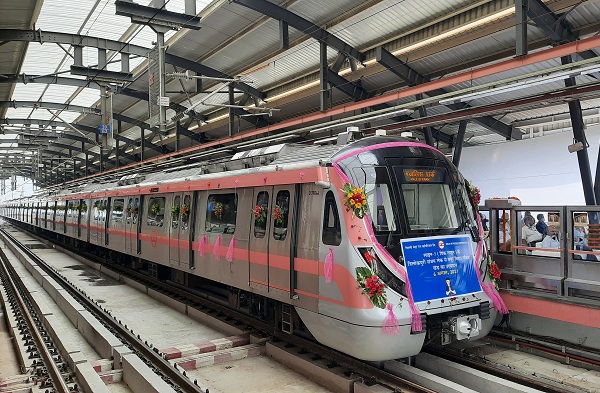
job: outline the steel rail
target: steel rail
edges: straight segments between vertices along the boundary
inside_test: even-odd
[[[45,344],[43,338],[35,324],[33,317],[24,299],[20,293],[21,291],[18,284],[11,276],[18,277],[15,271],[8,263],[8,259],[2,249],[0,249],[0,256],[2,272],[9,287],[13,292],[29,330],[48,373],[52,381],[54,390],[59,393],[69,393],[70,389],[63,377],[54,359]],[[19,278],[20,285],[23,285]],[[27,292],[26,296],[30,296]]]
[[[49,275],[54,279],[79,302],[95,315],[95,317],[119,335],[124,344],[141,354],[154,367],[174,384],[178,386],[181,391],[188,393],[203,393],[200,387],[196,385],[188,378],[184,376],[157,352],[143,342],[131,331],[126,328],[91,299],[85,296],[80,290],[76,289],[32,251],[22,244],[4,229],[0,228],[0,232],[16,246],[23,253],[33,260]]]

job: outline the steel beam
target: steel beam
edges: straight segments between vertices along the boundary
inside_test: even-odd
[[[201,28],[200,21],[200,17],[169,11],[163,8],[145,6],[129,1],[117,0],[115,3],[117,15],[131,17],[132,22],[140,24],[150,24],[164,26],[174,29],[183,28],[194,30],[198,30]]]
[[[239,4],[277,20],[283,21],[301,32],[310,36],[315,39],[340,52],[344,53],[362,63],[366,59],[365,55],[345,42],[318,26],[286,9],[265,0],[231,0],[235,3]]]
[[[335,72],[330,69],[327,69],[327,79],[330,84],[337,89],[341,91],[347,95],[351,97],[356,101],[361,101],[365,99],[370,98],[372,95],[366,90],[357,82],[349,81]]]
[[[121,53],[125,53],[137,56],[146,57],[150,49],[144,47],[123,42],[96,37],[58,32],[47,32],[40,29],[34,30],[0,29],[0,41],[15,41],[49,43],[71,45],[78,47],[93,47]],[[201,64],[181,57],[170,54],[165,54],[165,60],[167,63],[193,71],[199,74],[214,77],[228,78],[231,79],[232,77],[224,73]],[[247,92],[262,99],[266,98],[266,94],[242,82],[234,82],[237,89]]]
[[[464,143],[464,139],[466,130],[467,122],[466,120],[462,120],[459,124],[458,132],[456,138],[454,147],[453,158],[452,160],[454,165],[457,167],[459,167],[460,160]]]
[[[434,141],[432,131],[432,127],[428,126],[424,127],[423,131],[427,145],[434,146]],[[422,117],[427,117],[427,111],[426,109],[422,104],[419,108],[419,116]],[[422,93],[416,96],[417,100],[421,100],[423,97]]]
[[[397,58],[383,47],[376,47],[376,61],[398,76],[407,83],[411,87],[430,82],[429,78],[424,76]],[[521,139],[521,133],[517,132],[510,126],[490,116],[487,116],[479,118],[473,119],[473,121],[494,132],[508,139]],[[443,88],[439,88],[424,92],[429,96],[434,96],[448,93],[449,91]],[[467,104],[449,104],[445,106],[453,110],[460,110],[471,106]]]
[[[532,21],[538,28],[544,32],[548,38],[557,43],[564,43],[577,41],[580,37],[573,31],[573,27],[566,18],[557,16],[549,7],[540,0],[526,0],[528,4],[527,14]],[[585,50],[577,54],[584,59],[594,58],[598,56],[593,50]],[[596,79],[600,79],[600,73],[589,74]]]
[[[520,56],[528,54],[527,20],[528,10],[528,4],[529,0],[515,0],[516,33],[516,56]]]

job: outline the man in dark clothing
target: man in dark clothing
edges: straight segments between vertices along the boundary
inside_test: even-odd
[[[548,226],[545,222],[545,220],[544,215],[540,213],[540,214],[537,215],[538,222],[536,224],[536,228],[538,232],[542,234],[543,238],[547,235]]]

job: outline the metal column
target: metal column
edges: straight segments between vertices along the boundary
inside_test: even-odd
[[[455,143],[453,157],[453,164],[457,167],[459,166],[464,140],[466,129],[467,123],[466,119],[459,122],[459,127]]]
[[[516,56],[522,56],[528,54],[527,35],[527,22],[529,3],[528,5],[528,0],[515,0],[516,31]]]
[[[573,100],[568,102],[569,109],[573,131],[573,135],[575,142],[582,142],[584,148],[578,151],[577,150],[577,155],[586,205],[596,205],[596,199],[594,193],[594,189],[593,185],[587,148],[588,147],[585,135],[581,106],[579,100]],[[565,87],[572,87],[576,85],[574,78],[569,78],[565,80]],[[571,61],[571,56],[563,56],[561,59],[562,64],[569,64]]]
[[[328,73],[327,50],[327,44],[323,42],[320,42],[320,108],[322,112],[328,109],[328,100],[329,96],[328,87]]]

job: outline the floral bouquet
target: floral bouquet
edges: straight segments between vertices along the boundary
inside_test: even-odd
[[[183,220],[187,220],[189,215],[189,205],[185,203],[184,203],[182,207],[181,208],[181,215]]]
[[[266,208],[259,205],[256,205],[253,210],[254,215],[256,223],[264,223],[266,220]]]
[[[346,211],[352,210],[357,217],[362,219],[367,212],[366,196],[362,189],[358,187],[354,187],[349,183],[345,183],[342,190],[344,193],[344,204],[346,207]]]
[[[498,282],[500,281],[501,273],[501,272],[496,263],[491,257],[492,256],[488,256],[488,273],[492,283],[493,283],[496,289],[498,290]]]
[[[481,196],[479,188],[475,186],[469,181],[466,181],[467,184],[469,196],[474,205],[474,206],[478,207],[481,200]]]
[[[274,223],[278,225],[282,225],[284,220],[284,213],[283,209],[279,205],[275,205],[272,212],[272,217],[274,221]]]
[[[359,287],[357,288],[362,289],[362,294],[368,295],[374,306],[385,310],[387,303],[387,296],[385,292],[385,284],[379,280],[379,277],[366,267],[356,267],[357,280]]]
[[[178,204],[173,204],[171,208],[171,212],[174,218],[178,218],[180,211],[180,205]]]
[[[151,205],[150,210],[152,214],[157,215],[160,213],[161,209],[160,205],[157,203],[155,203]]]
[[[222,217],[224,209],[223,210],[223,205],[224,204],[216,202],[213,208],[213,212],[216,218],[220,220]]]

